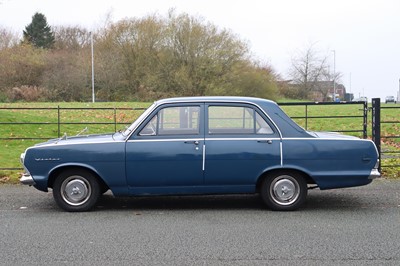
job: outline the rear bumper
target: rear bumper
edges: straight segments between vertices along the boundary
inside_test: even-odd
[[[35,185],[35,182],[30,174],[23,174],[20,179],[20,183],[24,185],[28,185],[31,186]]]
[[[368,178],[368,179],[372,180],[381,176],[381,174],[378,169],[374,168],[375,169],[372,169],[370,174]]]

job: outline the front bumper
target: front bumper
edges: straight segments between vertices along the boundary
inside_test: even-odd
[[[28,185],[31,186],[35,185],[35,182],[30,174],[23,174],[20,179],[20,183],[24,185]]]

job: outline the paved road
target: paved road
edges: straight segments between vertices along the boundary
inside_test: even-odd
[[[110,195],[103,196],[96,210],[88,213],[67,213],[59,210],[53,201],[51,193],[44,193],[28,187],[0,185],[0,265],[69,265],[73,263],[79,265],[400,265],[400,181],[377,180],[372,184],[364,187],[326,191],[311,190],[305,207],[295,212],[273,212],[265,209],[257,196],[182,197],[134,198],[115,199]]]

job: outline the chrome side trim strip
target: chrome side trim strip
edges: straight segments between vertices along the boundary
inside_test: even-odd
[[[264,140],[282,140],[279,138],[273,138],[263,137],[260,137],[256,138],[207,138],[204,140],[209,141],[246,141],[251,140],[255,141]]]
[[[350,138],[321,138],[317,137],[303,138],[296,138],[286,137],[282,139],[285,140],[303,140],[318,140],[335,140],[352,141],[372,141],[368,139]]]
[[[280,160],[281,166],[282,168],[283,166],[283,144],[281,140],[280,145],[280,154],[281,162]]]
[[[184,138],[180,139],[137,139],[129,140],[126,142],[132,143],[139,142],[137,143],[146,142],[179,142],[192,141],[190,142],[198,141],[202,141],[205,139],[199,138],[192,138],[194,139],[187,138]]]
[[[274,140],[279,141],[282,139],[278,138],[267,138],[262,137],[258,138],[207,138],[203,139],[197,138],[189,139],[189,138],[169,139],[136,139],[126,141],[128,142],[170,142],[189,141],[204,141],[202,140],[209,141],[250,141],[269,140]]]
[[[205,171],[205,166],[206,152],[205,154],[206,150],[206,147],[204,143],[203,146],[203,157],[202,166],[202,170]]]
[[[126,142],[124,141],[100,141],[98,142],[83,142],[65,143],[56,143],[46,144],[38,146],[34,146],[27,148],[27,150],[26,151],[32,148],[53,147],[52,146],[60,147],[61,146],[79,145],[81,145],[106,144],[124,143]]]

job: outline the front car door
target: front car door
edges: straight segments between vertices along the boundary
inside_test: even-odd
[[[131,193],[136,194],[172,194],[189,193],[191,187],[198,185],[203,185],[203,170],[204,158],[203,154],[204,144],[204,104],[189,103],[191,104],[170,104],[160,106],[154,110],[130,138],[126,144],[126,166],[127,180]]]

